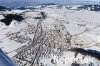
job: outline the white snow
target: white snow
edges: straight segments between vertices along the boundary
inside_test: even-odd
[[[13,57],[16,53],[17,52],[12,52],[11,51],[16,50],[16,49],[25,45],[27,45],[27,42],[23,43],[18,43],[14,41],[15,39],[14,37],[11,41],[9,38],[11,37],[7,37],[8,32],[9,33],[13,33],[20,32],[19,36],[21,36],[21,35],[26,37],[27,36],[31,38],[32,40],[34,36],[34,34],[29,34],[29,31],[32,31],[28,25],[32,25],[32,27],[36,26],[38,21],[39,20],[37,20],[33,18],[39,15],[39,12],[43,11],[46,12],[47,16],[47,20],[46,18],[43,22],[43,26],[42,26],[44,30],[44,31],[53,29],[53,30],[55,29],[55,25],[57,25],[58,27],[56,28],[62,30],[62,32],[63,35],[66,31],[67,30],[63,30],[58,26],[63,26],[66,28],[73,37],[72,40],[72,46],[77,47],[79,47],[89,49],[100,51],[100,21],[99,23],[100,19],[100,13],[98,12],[96,12],[84,10],[76,11],[78,10],[69,10],[64,8],[66,7],[64,7],[61,9],[55,8],[55,6],[53,7],[54,6],[49,6],[42,9],[41,8],[40,10],[41,6],[37,6],[36,8],[40,8],[34,11],[24,12],[26,11],[24,10],[14,10],[10,13],[19,13],[26,12],[25,13],[24,17],[28,17],[25,20],[19,23],[18,22],[13,20],[11,24],[12,25],[7,26],[1,22],[0,23],[0,48],[7,53],[9,53],[10,54],[7,54],[11,57]],[[51,59],[55,57],[53,55],[49,58],[46,59],[46,58],[41,59],[40,62],[44,64],[46,66],[46,65],[49,66],[49,65],[52,66],[71,66],[71,63],[74,61],[67,63],[65,63],[64,58],[71,59],[69,58],[74,59],[75,59],[74,57],[74,53],[69,51],[70,52],[64,52],[63,56],[59,59],[63,60],[59,62],[59,61],[54,64],[51,63]],[[95,59],[94,63],[96,64],[96,63],[100,65],[99,61]],[[83,57],[83,55],[79,54],[77,58],[79,58]],[[0,19],[3,18],[2,14],[1,16],[0,14]],[[87,56],[87,58],[92,58],[89,56]],[[87,28],[88,30],[85,32],[84,32]],[[50,7],[52,8],[47,8]],[[78,44],[80,45],[75,45]],[[10,53],[8,52],[10,52],[12,53]],[[61,59],[62,58],[64,59]]]

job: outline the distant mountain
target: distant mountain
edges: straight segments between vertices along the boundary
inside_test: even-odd
[[[12,10],[10,9],[12,8],[3,7],[5,6],[0,6],[0,11]]]
[[[44,5],[57,5],[54,3],[47,3],[45,4],[41,4]]]

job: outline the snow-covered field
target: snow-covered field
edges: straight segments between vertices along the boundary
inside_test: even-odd
[[[14,13],[12,14],[19,13],[17,14],[24,13],[21,15],[25,18],[24,20],[20,22],[13,20],[9,26],[6,26],[4,23],[0,22],[0,47],[3,51],[7,53],[7,55],[14,59],[16,61],[18,61],[18,66],[31,66],[30,63],[27,62],[30,61],[34,61],[30,59],[27,52],[26,53],[24,57],[29,57],[24,59],[28,60],[28,61],[24,61],[26,60],[19,62],[21,61],[16,60],[15,56],[19,54],[20,57],[21,52],[19,51],[28,51],[30,53],[32,52],[24,49],[28,47],[32,47],[35,44],[37,44],[37,45],[33,47],[34,51],[33,54],[32,59],[34,55],[34,54],[38,56],[39,54],[38,62],[40,66],[44,65],[45,66],[100,66],[100,61],[97,59],[88,55],[86,55],[86,56],[79,53],[75,59],[74,55],[75,57],[75,52],[68,51],[69,48],[74,47],[94,50],[99,51],[100,51],[100,12],[91,11],[85,10],[79,10],[81,11],[75,10],[69,10],[64,6],[61,8],[56,8],[58,7],[54,5],[52,6],[46,6],[45,8],[41,8],[40,6],[35,7],[38,9],[15,10],[2,12],[0,12],[0,14]],[[44,19],[35,19],[35,17],[41,17],[40,11],[41,12],[45,12],[45,13],[47,17]],[[38,43],[39,44],[43,44],[39,50],[39,52],[36,51],[39,49],[34,49],[34,48],[38,48]],[[3,15],[0,15],[0,19],[4,18]],[[74,64],[75,62],[80,65],[74,65]],[[45,40],[47,41],[42,41],[42,43],[41,42],[40,40]],[[42,54],[45,54],[45,56],[40,55]],[[22,52],[23,56],[25,52]],[[25,48],[23,47],[24,45],[25,47]],[[84,58],[84,59],[81,58],[85,57]],[[37,52],[36,54],[34,53]],[[38,66],[38,64],[36,65]],[[43,38],[44,37],[46,38]],[[37,60],[36,61],[37,63]],[[26,62],[26,65],[25,64]],[[40,45],[39,46],[40,47]]]

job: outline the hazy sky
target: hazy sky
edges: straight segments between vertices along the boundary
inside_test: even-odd
[[[16,6],[21,6],[26,5],[22,3],[27,3],[28,6],[31,2],[33,4],[37,3],[35,4],[48,3],[52,3],[61,4],[65,4],[69,1],[67,0],[0,0],[0,5],[7,6],[13,6],[11,7]],[[73,2],[76,1],[100,1],[100,0],[68,0]],[[15,2],[17,3],[14,3]],[[21,3],[20,4],[20,2],[21,2]]]
[[[66,0],[0,0],[1,1],[7,1],[5,2],[10,1],[18,1],[22,2],[27,1],[39,1],[43,2],[43,1],[47,2],[56,1],[68,1]],[[72,1],[100,1],[100,0],[69,0]]]
[[[0,0],[0,2],[30,2],[37,3],[35,2],[40,3],[44,3],[49,2],[60,3],[64,3],[68,1],[68,0]],[[70,1],[100,1],[100,0],[69,0]]]

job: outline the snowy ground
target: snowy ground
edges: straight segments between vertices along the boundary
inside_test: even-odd
[[[26,19],[21,22],[20,23],[14,20],[13,21],[11,24],[12,25],[7,26],[3,23],[0,22],[0,48],[8,54],[8,56],[12,57],[16,55],[17,53],[17,49],[23,46],[27,46],[31,44],[35,35],[35,33],[36,27],[39,21],[38,19],[34,19],[34,17],[40,16],[40,12],[45,12],[47,16],[47,18],[43,20],[42,21],[42,30],[47,33],[48,33],[47,37],[49,37],[49,32],[54,34],[55,39],[54,43],[57,43],[58,45],[57,47],[53,49],[53,51],[58,52],[57,49],[58,46],[64,46],[62,47],[67,48],[69,46],[68,43],[66,45],[66,35],[68,31],[71,36],[72,36],[71,41],[71,47],[76,47],[88,49],[92,49],[95,50],[100,51],[100,17],[100,13],[98,12],[83,10],[78,11],[76,10],[69,10],[67,9],[63,6],[62,8],[58,8],[55,6],[51,6],[43,8],[38,7],[36,7],[40,9],[32,10],[14,10],[10,12],[8,11],[3,13],[20,13],[24,12],[22,16]],[[81,66],[89,66],[90,62],[93,62],[94,64],[94,66],[100,66],[100,61],[92,57],[88,56],[86,56],[84,60],[81,60],[81,58],[85,55],[79,54],[75,60],[74,56],[75,53],[70,51],[64,51],[60,57],[55,54],[51,53],[49,58],[45,57],[42,57],[42,59],[40,59],[39,63],[43,64],[45,66],[71,66],[71,64],[76,60],[79,64],[80,62]],[[1,15],[0,15],[0,19],[5,18]],[[52,59],[56,59],[52,62],[51,61]],[[90,61],[86,62],[86,60],[87,59]],[[21,65],[24,66],[29,66],[27,65]],[[52,39],[52,36],[50,36],[51,38],[49,39]],[[2,12],[0,12],[1,13],[2,15]],[[69,63],[68,61],[69,59]]]

